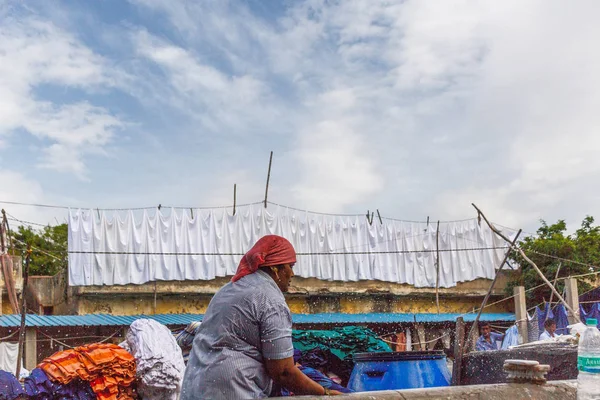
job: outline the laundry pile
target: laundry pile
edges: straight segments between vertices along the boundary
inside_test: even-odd
[[[62,398],[112,400],[129,400],[134,398],[135,394],[132,385],[135,379],[136,366],[134,357],[122,348],[112,344],[96,343],[58,352],[43,360],[25,381],[26,390],[31,399],[40,400]]]
[[[185,369],[184,361],[181,350],[171,332],[167,327],[153,320],[147,319],[138,319],[132,323],[126,337],[126,341],[119,345],[134,356],[137,366],[136,376],[138,380],[137,393],[145,400],[176,400],[180,392]]]
[[[43,370],[36,368],[31,371],[31,375],[24,380],[25,391],[31,400],[50,400],[57,399],[95,400],[97,397],[92,389],[89,382],[76,379],[67,384],[59,384],[50,380]]]
[[[345,393],[352,393],[353,391],[341,385],[341,379],[336,375],[330,371],[326,371],[327,365],[326,360],[314,358],[311,359],[317,363],[312,363],[313,367],[302,364],[303,356],[302,352],[298,350],[294,350],[294,361],[302,373],[325,388]],[[292,391],[286,388],[282,388],[279,395],[284,396],[292,396],[294,395]],[[308,358],[304,358],[304,362],[307,362]]]
[[[180,332],[175,336],[177,344],[179,345],[182,351],[183,356],[186,366],[192,349],[194,338],[200,327],[201,323],[200,321],[194,321],[187,325],[185,329]]]
[[[301,351],[302,355],[299,360],[300,365],[324,371],[329,371],[329,375],[333,373],[341,378],[341,383],[346,385],[354,366],[352,354],[364,352],[391,352],[390,346],[380,339],[377,334],[370,329],[358,326],[348,326],[327,330],[293,330],[292,335],[294,348]]]
[[[16,377],[12,374],[6,371],[0,370],[0,400],[13,400],[22,398],[26,398],[25,393],[19,382]]]

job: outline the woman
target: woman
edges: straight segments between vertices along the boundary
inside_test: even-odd
[[[260,239],[242,259],[232,280],[217,292],[210,303],[195,338],[183,382],[181,400],[204,399],[247,399],[269,397],[274,383],[278,386],[287,388],[296,394],[328,395],[341,393],[326,389],[303,374],[294,364],[291,332],[292,324],[291,315],[283,295],[288,289],[291,279],[294,275],[292,268],[297,260],[293,245],[281,236],[269,235]]]

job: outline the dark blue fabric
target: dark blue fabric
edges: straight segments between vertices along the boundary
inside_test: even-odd
[[[353,393],[353,391],[338,384],[334,382],[328,377],[319,371],[313,368],[303,366],[299,366],[299,369],[307,376],[325,388],[338,391],[344,393]],[[281,396],[293,396],[292,392],[286,389],[281,389]]]
[[[40,368],[36,368],[31,371],[30,377],[26,378],[24,384],[26,394],[33,400],[94,400],[98,398],[88,383],[77,379],[65,385],[58,384],[50,381],[44,372]]]
[[[312,350],[301,353],[301,357],[297,361],[303,366],[308,367],[316,369],[323,368],[327,368],[327,370],[331,369],[327,367],[331,357],[331,353],[318,348]]]
[[[554,309],[554,319],[557,325],[556,333],[562,335],[570,333],[567,327],[569,323],[566,310],[563,304],[558,304]]]
[[[556,333],[560,335],[567,334],[569,333],[567,326],[569,325],[567,314],[566,310],[563,304],[559,304],[554,307],[554,309],[550,308],[550,303],[545,303],[544,310],[538,310],[538,317],[539,315],[538,323],[539,333],[544,332],[545,330],[544,322],[548,319],[552,319],[556,322],[557,328]]]
[[[293,358],[295,363],[297,363],[302,356],[302,352],[300,350],[296,349],[294,349],[294,353]]]
[[[8,372],[0,370],[0,400],[12,400],[16,399],[20,396],[24,396],[25,393],[19,382],[15,376]]]
[[[586,305],[589,310],[590,311],[586,311],[584,305],[580,305],[580,314],[583,324],[589,318],[594,318],[598,320],[599,322],[598,326],[600,330],[600,303],[594,303],[590,305]]]

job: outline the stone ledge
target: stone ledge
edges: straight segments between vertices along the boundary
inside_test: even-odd
[[[459,386],[436,388],[382,391],[357,393],[333,397],[337,399],[360,400],[389,400],[393,399],[408,400],[444,399],[449,400],[472,400],[476,399],[497,400],[517,399],[554,400],[576,400],[577,385],[575,380],[567,381],[553,381],[543,385],[527,384],[504,384]],[[323,400],[332,398],[325,396],[297,396],[298,399],[313,400],[319,399]]]

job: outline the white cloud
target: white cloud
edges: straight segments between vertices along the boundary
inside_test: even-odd
[[[43,204],[51,203],[48,199],[47,195],[37,181],[28,178],[22,174],[16,171],[4,169],[0,169],[0,182],[2,182],[0,189],[0,200],[4,201],[24,203]],[[19,220],[29,222],[55,225],[55,224],[65,222],[66,211],[54,209],[0,203],[0,208],[6,209],[9,225],[13,228],[23,224],[13,219],[13,217]],[[34,228],[41,228],[36,225],[30,225]]]
[[[162,69],[167,85],[164,80],[154,77],[156,86],[152,87],[162,94],[162,103],[175,108],[198,120],[208,132],[229,135],[236,135],[273,121],[279,114],[279,107],[264,82],[248,74],[233,75],[225,73],[205,62],[192,52],[167,42],[144,31],[134,34],[134,42],[139,55],[155,63]]]
[[[299,145],[295,155],[302,166],[298,183],[291,188],[297,202],[310,209],[322,209],[324,205],[333,210],[342,210],[347,206],[362,201],[367,200],[381,189],[383,185],[383,178],[374,170],[374,164],[369,157],[364,154],[366,144],[360,135],[353,131],[351,123],[345,124],[339,120],[324,120],[312,126],[310,130],[302,131],[299,136]]]
[[[73,173],[84,180],[87,172],[84,160],[85,154],[96,153],[112,140],[117,129],[123,127],[123,122],[104,108],[91,105],[86,100],[69,104],[60,104],[38,98],[35,90],[42,84],[94,91],[116,84],[109,74],[106,60],[93,52],[70,34],[32,14],[14,16],[5,10],[0,16],[3,28],[0,32],[0,135],[16,134],[21,129],[34,135],[43,141],[51,143],[44,149],[39,165],[63,172]]]
[[[132,69],[127,88],[142,101],[148,113],[158,111],[192,139],[215,140],[198,165],[209,170],[221,154],[237,155],[228,170],[222,159],[212,177],[214,184],[193,194],[217,199],[235,182],[248,181],[247,192],[262,198],[262,160],[272,148],[276,153],[272,200],[300,207],[334,212],[381,208],[386,215],[414,219],[430,215],[437,220],[474,216],[470,203],[475,202],[499,222],[532,229],[540,217],[551,220],[564,217],[576,223],[585,213],[600,215],[598,199],[600,192],[594,185],[600,172],[598,128],[600,100],[600,51],[593,41],[600,33],[596,18],[600,5],[587,0],[566,6],[552,2],[411,1],[399,2],[360,0],[329,2],[314,0],[291,2],[284,10],[272,10],[261,2],[132,0],[146,11],[131,32],[135,62],[126,66]],[[68,33],[38,19],[22,22],[10,21],[0,48],[15,61],[0,64],[0,132],[24,128],[49,141],[42,164],[85,175],[84,149],[102,150],[114,137],[115,131],[126,127],[108,111],[83,102],[70,106],[50,104],[35,98],[35,85],[49,83],[89,90],[120,84],[108,70],[113,63],[89,50]],[[155,29],[166,15],[171,25]],[[49,57],[47,49],[64,56]],[[77,155],[69,162],[69,151]]]

